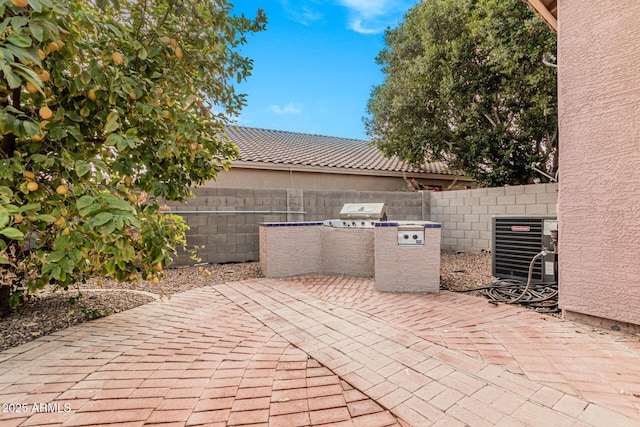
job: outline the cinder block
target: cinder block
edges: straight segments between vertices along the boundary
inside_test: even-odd
[[[473,197],[469,197],[464,200],[464,204],[468,206],[475,206],[480,204],[480,197],[476,197],[472,196]]]
[[[472,207],[471,205],[472,211],[472,213],[476,214],[484,214],[488,213],[488,206],[484,205],[473,205]]]
[[[479,222],[482,223],[491,224],[492,219],[492,215],[490,214],[479,214]]]
[[[457,213],[460,214],[471,214],[472,212],[472,206],[466,205],[465,206],[461,206],[457,207]]]
[[[458,248],[459,246],[460,250],[464,250],[468,249],[472,247],[472,241],[471,239],[463,238],[459,238],[458,241]]]
[[[473,248],[482,250],[483,249],[488,250],[491,248],[490,241],[483,239],[474,239],[472,243]]]
[[[554,188],[557,190],[557,184],[547,183],[543,184],[538,184],[528,185],[524,186],[525,193],[531,193],[535,194],[544,193],[551,191],[555,191]]]
[[[456,229],[459,230],[471,230],[473,229],[472,226],[480,223],[457,222],[456,225]]]
[[[534,204],[530,205],[525,205],[525,210],[526,214],[547,214],[547,205],[545,204]]]
[[[537,193],[535,202],[541,204],[557,203],[558,196],[557,192],[549,192],[547,193]]]
[[[217,234],[218,232],[218,226],[216,225],[202,225],[197,227],[191,228],[194,233],[194,234],[203,235],[208,235]]]
[[[432,204],[433,206],[442,207],[450,206],[451,204],[451,200],[453,199],[446,198],[448,199],[442,198],[441,197],[434,200],[435,203]]]
[[[193,235],[189,236],[188,234],[187,239],[187,244],[190,245],[200,246],[201,245],[206,245],[208,242],[208,236],[204,235]]]
[[[237,195],[238,191],[238,189],[234,188],[226,188],[218,187],[217,190],[217,195],[222,196],[233,197]]]
[[[496,187],[492,188],[488,188],[487,191],[487,196],[494,196],[496,197],[505,195],[505,187]]]
[[[235,245],[247,243],[246,242],[245,237],[245,235],[241,234],[234,234],[232,235],[227,235],[226,238],[226,243],[229,244],[237,244]]]
[[[491,205],[489,206],[488,207],[488,213],[491,214],[495,215],[504,214],[506,213],[506,206],[504,205]]]
[[[471,229],[474,230],[481,231],[485,231],[489,230],[490,226],[491,225],[487,222],[479,222],[477,223],[472,223],[471,225]]]
[[[191,190],[197,198],[198,197],[202,197],[213,196],[217,195],[218,191],[217,187],[195,187],[197,188],[192,188]]]
[[[492,231],[480,231],[480,239],[485,240],[490,242],[492,238]]]
[[[513,204],[511,205],[507,205],[506,208],[506,214],[525,214],[526,210],[525,205],[517,205]]]
[[[498,205],[511,205],[515,204],[515,195],[506,195],[502,196],[497,196],[497,197],[496,201]]]
[[[464,216],[465,215],[460,213],[458,214],[453,214],[449,216],[449,221],[456,223],[460,223],[465,221]]]
[[[189,227],[194,228],[200,226],[209,224],[208,223],[208,219],[207,215],[189,214],[184,214],[186,215],[182,215],[182,216],[186,221],[189,226]]]
[[[444,238],[443,241],[443,245],[447,245],[449,248],[454,247],[458,245],[458,239],[456,238]]]
[[[516,195],[516,204],[532,204],[536,203],[536,194],[520,194]]]
[[[465,222],[477,222],[480,220],[479,215],[480,214],[465,214],[464,217],[465,218]]]
[[[229,235],[237,233],[237,230],[236,225],[218,225],[218,234],[225,235]]]
[[[557,204],[553,203],[554,204],[547,204],[547,213],[550,214],[557,215],[558,211],[557,210]]]
[[[463,237],[467,239],[479,239],[480,237],[480,233],[479,231],[471,230],[466,230],[465,232],[464,230],[464,235]]]
[[[448,200],[450,201],[449,205],[452,206],[462,206],[466,204],[466,200],[469,200],[467,199],[459,198],[455,198],[453,199],[442,199],[444,200]]]
[[[458,208],[454,206],[454,207],[449,206],[447,207],[443,207],[443,213],[446,214],[454,214],[458,213]]]
[[[453,229],[451,230],[450,231],[450,237],[459,238],[464,238],[465,236],[465,230]]]
[[[231,254],[229,253],[235,253],[237,248],[236,245],[237,244],[232,244],[224,243],[226,244],[221,244],[218,246],[219,250],[219,252]]]
[[[513,186],[508,186],[504,187],[505,195],[512,195],[523,194],[525,190],[523,185],[517,185]]]
[[[241,224],[245,224],[247,221],[249,215],[252,215],[250,214],[231,214],[227,216],[227,224],[232,224],[236,225]]]
[[[227,235],[217,234],[212,234],[207,236],[207,241],[206,243],[210,245],[213,244],[217,245],[226,243]]]
[[[495,196],[482,196],[484,197],[480,197],[480,205],[485,205],[489,206],[496,205],[497,203],[497,197]]]

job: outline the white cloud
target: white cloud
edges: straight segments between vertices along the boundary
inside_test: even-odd
[[[294,104],[293,102],[289,102],[288,104],[283,107],[276,105],[272,105],[267,108],[267,111],[279,115],[296,115],[301,114],[303,105],[299,104]]]
[[[289,0],[281,0],[282,6],[290,19],[303,25],[307,26],[316,21],[321,20],[324,16],[318,9],[317,1],[311,0],[307,0],[303,1],[295,0],[292,2]]]
[[[414,2],[410,1],[388,0],[336,0],[338,4],[348,9],[349,13],[349,19],[348,28],[362,34],[374,34],[382,32],[388,27],[396,24],[403,14],[407,12]]]

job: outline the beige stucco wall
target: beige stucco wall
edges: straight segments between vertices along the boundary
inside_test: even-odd
[[[350,276],[370,277],[374,276],[374,228],[339,228],[321,227],[321,271]]]
[[[440,283],[440,248],[441,228],[424,228],[424,246],[399,246],[397,236],[399,229],[395,227],[375,227],[375,282],[376,290],[384,292],[395,292],[434,293],[439,291]]]
[[[259,226],[259,235],[260,266],[265,276],[271,278],[284,277],[321,272],[320,258],[321,240],[320,233],[322,226],[282,227],[273,227]]]
[[[560,252],[559,259],[560,307],[569,313],[574,312],[640,325],[640,30],[640,0],[599,1],[559,0],[559,101],[560,139],[559,234]]]
[[[252,169],[233,167],[227,171],[220,172],[215,182],[209,182],[204,185],[225,188],[279,189],[291,188],[313,190],[349,190],[372,191],[401,191],[407,188],[402,176],[374,176],[334,173],[325,173],[277,170]],[[445,188],[453,181],[436,178],[419,178],[419,181],[432,185],[440,185]],[[470,185],[470,181],[464,181],[465,185]]]

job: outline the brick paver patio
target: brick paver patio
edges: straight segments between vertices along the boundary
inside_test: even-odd
[[[595,334],[588,328],[507,305],[494,306],[480,298],[443,292],[437,295],[405,295],[376,293],[370,279],[322,276],[280,280],[260,279],[202,288],[64,330],[0,354],[0,399],[6,412],[0,413],[0,426],[65,425],[177,426],[194,425],[311,425],[386,426],[391,425],[498,426],[629,426],[640,425],[640,348],[632,336]]]

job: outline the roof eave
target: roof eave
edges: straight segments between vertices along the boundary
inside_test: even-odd
[[[553,31],[557,34],[558,32],[557,9],[555,1],[545,3],[543,0],[525,0],[532,8],[543,20],[550,28]]]
[[[339,174],[371,176],[404,177],[402,176],[429,179],[457,179],[458,181],[473,182],[471,178],[453,174],[445,173],[434,173],[414,171],[387,171],[371,169],[342,168],[338,167],[324,167],[304,165],[282,164],[236,160],[232,162],[232,168],[255,169],[282,171],[305,172],[316,173]]]

